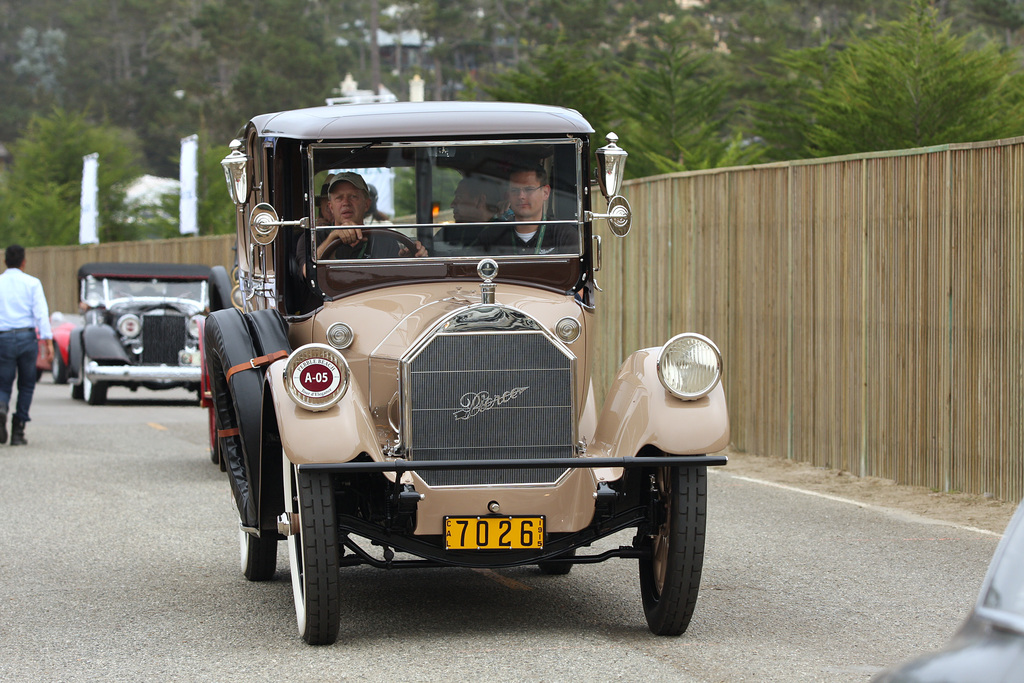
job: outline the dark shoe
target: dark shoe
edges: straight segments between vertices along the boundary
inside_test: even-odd
[[[0,413],[0,444],[3,444],[7,442],[8,435],[6,421],[7,417],[6,413]]]
[[[24,435],[25,423],[16,417],[15,416],[12,420],[10,445],[14,446],[19,445],[28,445]]]

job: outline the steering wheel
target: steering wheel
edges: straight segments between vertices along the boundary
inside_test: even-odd
[[[416,242],[402,233],[390,228],[376,227],[350,226],[340,226],[343,228],[356,228],[360,229],[364,237],[377,234],[395,241],[399,246],[395,257],[414,257],[417,251]],[[343,247],[348,248],[353,248],[339,241],[338,245],[331,248],[329,259],[335,259],[339,258],[336,252]],[[406,248],[406,254],[402,255],[401,252],[402,248]]]

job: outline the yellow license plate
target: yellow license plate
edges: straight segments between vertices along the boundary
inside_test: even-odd
[[[520,549],[543,549],[544,527],[544,517],[521,517],[487,516],[485,517],[444,517],[446,549],[451,550]]]

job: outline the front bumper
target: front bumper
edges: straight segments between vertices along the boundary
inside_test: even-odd
[[[296,465],[300,471],[324,471],[334,473],[394,472],[399,473],[421,470],[535,468],[598,468],[621,467],[626,469],[645,467],[680,467],[725,466],[729,458],[724,455],[682,456],[667,455],[654,457],[581,457],[577,458],[465,460],[459,461],[420,461],[399,459],[381,462],[356,461],[341,463],[309,463]]]
[[[140,382],[160,381],[189,383],[201,381],[201,367],[195,366],[141,365],[101,365],[92,360],[85,368],[85,375],[91,382],[104,382],[117,381]]]

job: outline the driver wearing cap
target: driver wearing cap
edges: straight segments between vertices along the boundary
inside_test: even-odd
[[[327,199],[328,209],[325,214],[333,217],[333,224],[340,226],[354,226],[333,229],[317,248],[317,259],[328,258],[340,259],[383,258],[409,255],[409,249],[403,246],[394,253],[388,253],[395,250],[389,240],[377,240],[383,244],[374,244],[373,235],[366,235],[361,228],[372,204],[367,184],[359,174],[351,172],[340,172],[327,178]],[[427,250],[416,240],[413,255],[417,257],[427,256]]]

